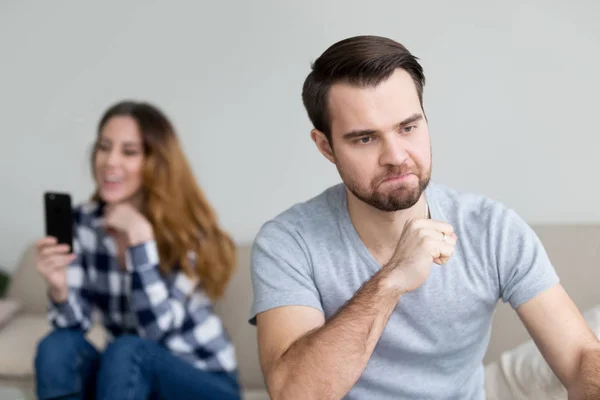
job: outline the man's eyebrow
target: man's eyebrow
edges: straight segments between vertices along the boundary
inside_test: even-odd
[[[368,129],[364,130],[358,130],[350,131],[346,133],[343,134],[343,138],[346,139],[352,139],[370,135],[372,135],[377,132],[376,131],[376,130],[371,129]]]
[[[371,129],[367,129],[363,130],[355,130],[344,133],[343,136],[344,139],[352,139],[361,137],[375,134],[378,131]],[[401,121],[395,125],[395,129],[398,129],[412,123],[419,121],[423,119],[423,115],[419,113],[416,113]]]
[[[395,125],[395,129],[396,127],[398,129],[415,122],[417,122],[423,119],[423,115],[419,113],[417,113],[412,115]]]

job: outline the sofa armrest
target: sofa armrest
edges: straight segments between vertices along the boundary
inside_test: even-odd
[[[35,249],[34,244],[30,244],[24,249],[19,262],[11,277],[5,297],[18,301],[21,305],[22,311],[26,313],[44,314],[46,313],[48,301],[46,284],[44,280],[35,268]]]

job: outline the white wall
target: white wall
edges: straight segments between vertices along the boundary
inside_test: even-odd
[[[434,179],[444,184],[488,194],[517,209],[529,222],[600,222],[600,190],[596,177],[600,167],[596,153],[600,147],[597,117],[600,62],[600,3],[594,0],[556,1],[537,0],[485,1],[286,1],[156,2],[149,4],[111,0],[92,4],[73,1],[3,1],[0,5],[0,161],[1,165],[0,264],[11,270],[25,244],[43,234],[42,194],[45,189],[70,191],[77,202],[85,199],[92,190],[87,158],[98,118],[108,105],[123,98],[146,99],[163,108],[174,120],[198,178],[226,228],[239,241],[250,241],[265,219],[339,181],[335,169],[319,155],[309,137],[310,124],[301,103],[300,91],[311,62],[334,41],[356,34],[377,34],[396,38],[422,59],[428,80],[425,98],[434,144]]]

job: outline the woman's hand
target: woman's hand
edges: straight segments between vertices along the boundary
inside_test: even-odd
[[[150,223],[143,214],[142,214],[134,207],[127,203],[108,206],[105,213],[105,224],[108,230],[118,233],[126,235],[128,241],[131,246],[145,242],[153,239],[153,231]]]
[[[68,295],[67,276],[67,267],[77,256],[71,252],[71,250],[67,244],[58,244],[55,237],[48,236],[43,238],[36,242],[36,268],[48,284],[51,298],[57,303],[62,303],[67,300]]]

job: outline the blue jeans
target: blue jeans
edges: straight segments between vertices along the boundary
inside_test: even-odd
[[[227,373],[204,371],[194,367],[158,344],[132,335],[124,335],[110,342],[102,355],[88,342],[79,330],[57,329],[50,333],[39,343],[35,360],[36,390],[39,399],[92,399],[103,400],[107,399],[154,400],[172,399],[239,400],[241,397],[236,375]]]

